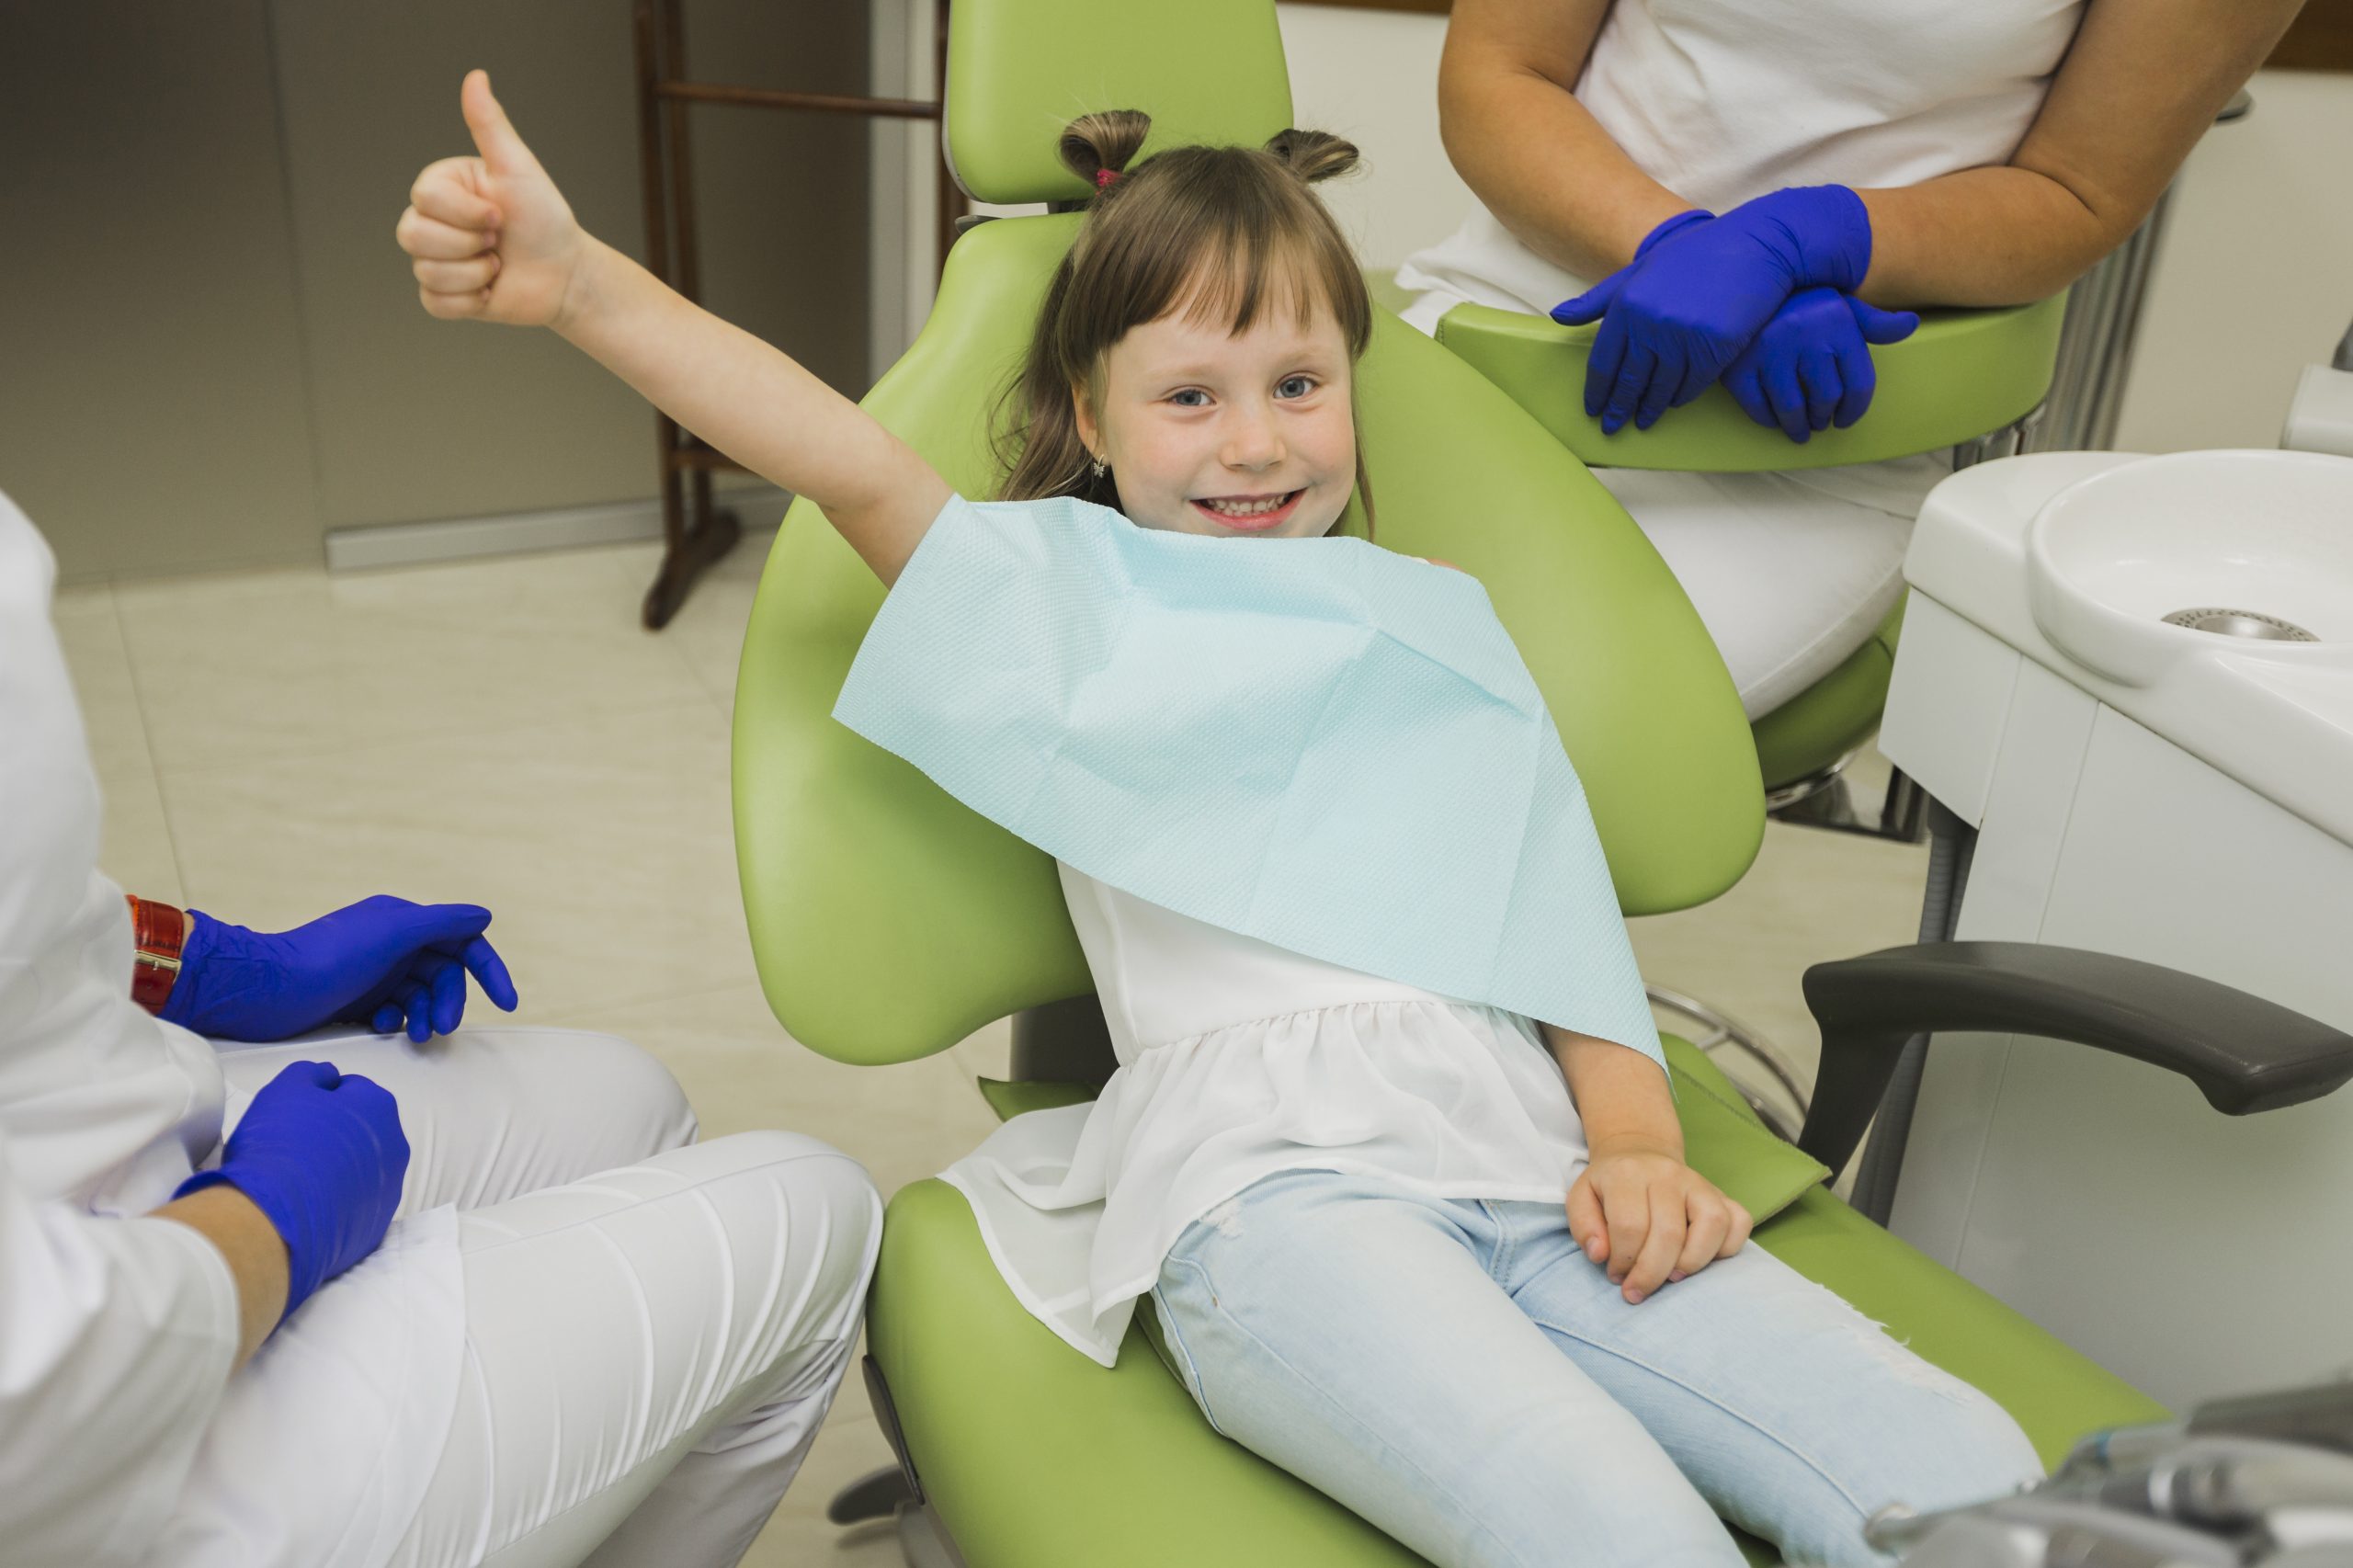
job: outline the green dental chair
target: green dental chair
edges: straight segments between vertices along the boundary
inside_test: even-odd
[[[765,992],[779,1020],[801,1044],[848,1063],[895,1063],[943,1051],[995,1019],[1015,1017],[1014,1079],[983,1091],[1001,1116],[1089,1097],[1113,1066],[1051,862],[828,717],[882,585],[806,502],[794,505],[774,545],[747,629],[734,720],[734,815],[745,903]],[[1029,1315],[1002,1283],[961,1195],[926,1179],[892,1200],[868,1318],[868,1382],[902,1471],[845,1494],[836,1519],[894,1509],[910,1560],[931,1568],[1401,1568],[1419,1559],[1342,1507],[1211,1431],[1162,1360],[1146,1304],[1111,1371],[1097,1366]],[[1741,877],[1760,842],[1763,801],[1756,748],[1722,664],[1675,580],[1608,494],[1540,424],[1447,349],[1384,314],[1358,373],[1358,411],[1384,547],[1447,558],[1480,578],[1541,687],[1583,779],[1628,913],[1678,909],[1711,899]],[[1703,1056],[1669,1042],[1692,1163],[1758,1213],[1762,1244],[2010,1408],[2052,1460],[2088,1428],[2160,1417],[2154,1403],[1847,1209],[1822,1183],[1852,1149],[1884,1082],[1891,1030],[2002,1016],[2195,1070],[2216,1104],[2245,1110],[2342,1082],[2353,1057],[2300,1034],[2257,1062],[2227,1061],[2223,997],[2198,990],[2166,1021],[2196,1038],[2152,1042],[2101,1009],[2125,983],[2115,975],[2046,973],[2023,990],[1995,957],[1912,951],[1824,968],[1824,1080],[1802,1152],[1769,1134]],[[949,150],[961,184],[980,200],[1065,208],[974,224],[957,242],[923,335],[865,403],[970,496],[993,492],[989,418],[1088,191],[1053,156],[1062,126],[1087,109],[1140,107],[1154,115],[1153,148],[1190,140],[1259,143],[1291,119],[1273,0],[1203,0],[1116,6],[1069,0],[958,0],[947,90]]]

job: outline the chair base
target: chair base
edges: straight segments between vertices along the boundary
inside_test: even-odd
[[[847,1484],[827,1504],[826,1517],[832,1524],[846,1526],[894,1516],[901,1506],[913,1504],[913,1492],[902,1468],[894,1464],[875,1470]]]
[[[1855,810],[1851,788],[1842,773],[1852,758],[1852,754],[1821,770],[1767,790],[1767,812],[1776,820],[1796,824],[1915,844],[1925,835],[1927,796],[1920,787],[1899,770],[1892,770],[1876,824],[1861,818]]]
[[[930,1507],[908,1502],[899,1506],[896,1515],[898,1535],[907,1568],[968,1568],[943,1525]]]

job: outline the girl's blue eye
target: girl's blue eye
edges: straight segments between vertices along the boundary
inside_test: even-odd
[[[1278,395],[1293,399],[1306,397],[1313,389],[1314,383],[1312,378],[1302,375],[1288,377],[1277,385]],[[1286,392],[1284,389],[1295,387],[1300,390]]]
[[[1204,405],[1207,394],[1199,389],[1185,389],[1172,394],[1172,401],[1177,403],[1180,406],[1194,407]],[[1187,399],[1200,399],[1204,402],[1188,402]]]

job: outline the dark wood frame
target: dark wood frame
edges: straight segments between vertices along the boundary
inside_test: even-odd
[[[939,120],[940,102],[774,90],[687,80],[683,0],[635,0],[633,21],[647,267],[688,301],[699,300],[699,283],[688,108],[699,103],[807,112]],[[664,556],[642,607],[643,624],[658,631],[672,619],[701,571],[730,551],[741,534],[734,513],[712,506],[711,473],[720,470],[741,471],[743,467],[662,415],[657,415],[658,471],[664,529]],[[964,203],[942,157],[939,170],[935,245],[943,262]],[[938,81],[945,81],[949,0],[938,0],[934,48]]]

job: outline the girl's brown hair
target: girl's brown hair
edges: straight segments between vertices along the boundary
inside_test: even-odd
[[[1072,392],[1097,387],[1104,356],[1126,333],[1182,305],[1195,320],[1222,320],[1235,335],[1287,297],[1306,322],[1319,303],[1332,310],[1354,363],[1370,339],[1371,309],[1368,290],[1347,240],[1310,185],[1354,167],[1358,149],[1335,136],[1297,129],[1280,131],[1264,146],[1181,146],[1163,151],[1128,173],[1151,123],[1141,110],[1092,113],[1071,123],[1058,145],[1063,163],[1101,187],[1048,290],[1022,368],[1007,392],[997,426],[998,451],[1008,475],[1000,494],[1007,501],[1068,495],[1116,508],[1119,500],[1111,475],[1097,476],[1078,433]],[[1373,506],[1359,438],[1355,485],[1370,534]]]

